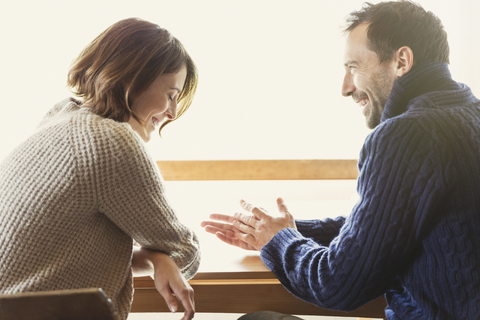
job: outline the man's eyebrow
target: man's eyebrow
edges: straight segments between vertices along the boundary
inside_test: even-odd
[[[353,60],[350,60],[346,62],[345,61],[344,66],[348,67],[352,64],[357,64],[357,61]]]

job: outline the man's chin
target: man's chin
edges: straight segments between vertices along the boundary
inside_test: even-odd
[[[374,129],[380,124],[380,117],[376,117],[375,115],[368,115],[370,116],[366,117],[366,125],[368,128],[373,130]]]

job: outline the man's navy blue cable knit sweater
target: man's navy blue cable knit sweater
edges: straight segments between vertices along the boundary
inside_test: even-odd
[[[288,290],[301,299],[326,308],[350,311],[385,293],[388,304],[385,315],[389,319],[480,319],[480,102],[467,86],[453,81],[446,63],[422,63],[396,81],[383,113],[380,125],[367,137],[359,158],[359,175],[357,189],[360,199],[347,218],[320,220],[296,220],[298,230],[286,229],[279,232],[261,251],[261,258]]]

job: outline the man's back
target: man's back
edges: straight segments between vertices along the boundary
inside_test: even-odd
[[[368,137],[363,147],[359,162],[358,192],[360,199],[333,240],[325,246],[322,231],[334,227],[335,221],[323,221],[310,225],[310,231],[303,224],[298,230],[288,229],[281,230],[261,250],[261,258],[277,276],[285,287],[300,298],[323,307],[350,311],[385,293],[389,305],[385,313],[389,319],[474,319],[479,316],[480,296],[480,253],[479,218],[480,198],[476,194],[480,188],[480,104],[467,87],[452,81],[446,64],[425,64],[418,66],[396,82],[386,106],[381,123]],[[318,237],[312,234],[311,229],[317,229]]]
[[[480,117],[480,104],[467,87],[450,80],[447,67],[441,64],[426,64],[398,81],[385,108],[382,124],[375,133],[385,146],[385,155],[378,149],[368,156],[384,158],[383,164],[389,164],[390,168],[384,166],[379,172],[385,180],[385,186],[391,189],[391,200],[385,201],[386,193],[380,198],[392,207],[385,206],[384,210],[395,210],[397,216],[393,220],[403,232],[398,232],[393,247],[400,243],[407,248],[397,270],[398,276],[389,287],[386,295],[390,308],[399,319],[432,319],[468,319],[479,315],[480,297],[480,239],[478,231],[480,227]],[[394,110],[401,110],[404,106],[406,111],[396,116]],[[392,171],[403,166],[404,170]],[[409,103],[402,107],[403,100]],[[375,189],[381,186],[369,186]]]

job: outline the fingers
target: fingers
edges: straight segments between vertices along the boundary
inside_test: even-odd
[[[228,221],[233,224],[216,222],[212,221],[205,221],[201,222],[201,226],[204,227],[206,232],[216,235],[218,239],[230,245],[238,247],[247,250],[256,250],[254,247],[243,241],[239,240],[239,235],[242,235],[241,230],[234,227],[233,222],[236,221],[234,217],[225,215],[217,214],[212,214],[209,218],[224,221]],[[250,217],[251,219],[255,220],[254,217]]]
[[[240,218],[242,217],[239,217],[239,220],[234,221],[233,224],[234,227],[243,233],[249,234],[253,234],[255,232],[255,228],[249,224],[253,219],[246,218],[245,221]]]
[[[216,220],[228,223],[232,223],[234,219],[232,216],[228,215],[220,214],[215,214],[217,213],[209,215],[211,216],[208,217],[213,220]]]
[[[175,292],[175,294],[182,304],[184,308],[184,315],[181,320],[189,320],[193,318],[195,313],[194,298],[194,292],[190,285],[187,285],[177,292]]]
[[[256,247],[257,243],[256,240],[254,236],[250,234],[241,234],[237,236],[239,240],[247,244],[248,244],[248,246],[253,248],[256,250],[260,250]]]
[[[234,238],[235,236],[235,231],[231,230],[224,229],[222,228],[218,228],[214,226],[210,226],[208,224],[205,228],[205,231],[209,233],[214,234],[221,233],[226,235],[226,236]]]
[[[277,205],[280,213],[284,216],[289,213],[287,208],[285,204],[283,199],[282,198],[278,198],[277,201]]]
[[[252,212],[253,208],[254,208],[252,204],[249,203],[242,199],[241,201],[240,199],[240,204],[243,209],[249,212]]]
[[[194,293],[193,289],[187,281],[181,275],[181,278],[177,277],[170,279],[169,283],[161,286],[162,287],[157,286],[157,290],[162,296],[164,298],[169,309],[173,313],[178,311],[178,305],[177,298],[183,306],[184,311],[184,315],[181,319],[189,320],[193,318],[195,312],[194,299]]]
[[[248,216],[244,214],[240,213],[236,213],[234,216],[234,218],[233,225],[238,229],[244,232],[243,229],[238,228],[238,227],[235,223],[239,221],[243,224],[253,228],[255,228],[259,220],[257,219],[253,216]]]
[[[174,313],[178,310],[178,303],[171,290],[169,290],[169,286],[163,286],[161,287],[157,286],[157,290],[164,299],[170,311]]]
[[[256,250],[256,248],[245,242],[236,237],[229,237],[219,232],[219,233],[216,234],[217,238],[226,243],[230,245],[238,247],[242,249],[249,250]]]
[[[224,234],[229,237],[235,237],[235,233],[237,232],[232,224],[228,224],[210,221],[205,221],[201,222],[201,227],[204,227],[206,232],[213,234],[215,234],[219,232]],[[233,222],[233,218],[232,216],[232,220]]]
[[[262,219],[268,215],[264,209],[257,207],[253,206],[253,205],[243,200],[241,200],[240,203],[242,208],[247,211],[253,213],[253,214],[257,219],[255,220],[259,220]]]
[[[154,282],[157,290],[165,301],[170,311],[174,312],[178,311],[179,307],[177,299],[180,301],[185,311],[184,316],[182,319],[189,320],[193,318],[195,312],[193,296],[193,289],[181,273],[180,270],[174,261],[167,255],[163,253],[157,252],[156,253],[151,260],[154,265]]]
[[[209,221],[205,221],[201,222],[201,224],[202,227],[214,227],[221,230],[231,230],[233,229],[232,224],[226,224],[217,222]]]

